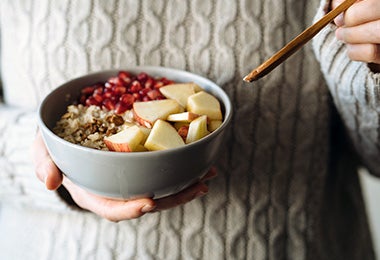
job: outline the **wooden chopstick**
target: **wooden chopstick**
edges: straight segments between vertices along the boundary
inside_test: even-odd
[[[294,53],[315,36],[319,31],[333,20],[337,16],[341,13],[348,9],[348,8],[358,0],[346,0],[341,4],[337,7],[329,12],[323,17],[314,24],[305,30],[286,45],[271,57],[259,66],[246,75],[243,80],[247,82],[251,82],[257,80],[262,77],[266,75],[283,62]]]

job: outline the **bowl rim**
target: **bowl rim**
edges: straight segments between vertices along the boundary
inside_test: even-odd
[[[233,112],[233,109],[231,101],[229,97],[224,90],[224,89],[209,79],[194,73],[187,71],[168,67],[154,66],[133,66],[131,67],[125,67],[113,69],[101,70],[93,72],[73,78],[61,84],[53,90],[43,99],[38,108],[38,126],[45,131],[42,131],[58,142],[77,150],[82,150],[88,153],[93,153],[101,155],[104,154],[110,155],[118,157],[121,156],[125,157],[126,156],[130,157],[143,155],[146,156],[155,156],[161,154],[167,154],[189,149],[190,147],[197,146],[209,141],[221,133],[229,124],[231,120]],[[149,74],[155,73],[157,76],[161,76],[170,79],[170,76],[162,75],[163,73],[168,74],[173,73],[179,76],[185,76],[194,78],[207,83],[208,84],[217,87],[220,91],[219,95],[225,100],[219,102],[222,102],[225,109],[225,114],[221,125],[214,131],[208,135],[194,142],[181,147],[173,148],[165,150],[134,152],[121,152],[100,150],[72,143],[56,135],[45,123],[42,118],[43,109],[50,98],[63,87],[77,81],[96,76],[96,75],[117,72],[119,71],[127,71],[133,73],[145,72]],[[227,112],[227,107],[229,108],[228,113]]]

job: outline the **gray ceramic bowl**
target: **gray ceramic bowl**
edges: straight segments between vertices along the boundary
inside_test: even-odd
[[[214,95],[220,100],[224,113],[224,122],[218,129],[202,139],[184,147],[162,151],[126,153],[103,151],[84,147],[67,142],[54,134],[52,130],[59,118],[65,113],[67,106],[78,97],[80,89],[87,85],[102,81],[106,81],[109,77],[117,75],[118,70],[104,71],[84,76],[70,81],[60,86],[48,95],[41,104],[39,110],[39,125],[45,142],[52,159],[63,173],[73,182],[87,190],[96,194],[107,197],[124,199],[145,196],[157,198],[176,193],[189,186],[204,176],[217,159],[226,129],[230,122],[232,114],[231,102],[225,92],[210,80],[188,72],[160,67],[137,67],[122,69],[134,73],[145,72],[153,76],[161,76],[179,82],[195,82]]]

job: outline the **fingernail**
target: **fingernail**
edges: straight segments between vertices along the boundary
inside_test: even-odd
[[[344,25],[344,17],[343,13],[339,14],[334,20],[334,21],[336,25],[337,26],[339,27]]]
[[[151,211],[155,209],[156,207],[156,206],[148,204],[144,205],[141,209],[141,212],[144,213],[150,212]]]

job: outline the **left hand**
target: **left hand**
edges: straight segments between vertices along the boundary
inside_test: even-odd
[[[338,27],[336,31],[336,37],[340,40],[347,44],[347,53],[350,59],[357,61],[359,61],[376,64],[375,67],[380,68],[380,0],[359,0],[344,12],[335,18],[334,22]],[[332,8],[336,7],[345,0],[332,0]]]

